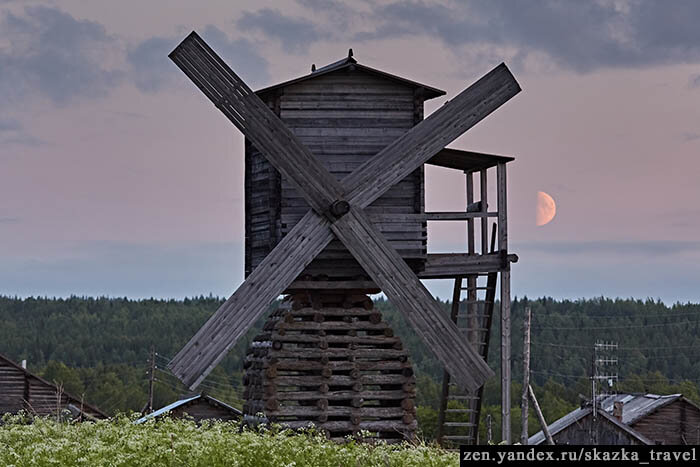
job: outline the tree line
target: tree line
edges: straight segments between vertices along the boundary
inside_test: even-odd
[[[66,391],[86,399],[109,413],[141,410],[147,399],[150,348],[156,349],[154,407],[161,407],[179,398],[186,390],[166,368],[167,362],[223,302],[221,298],[200,296],[181,300],[73,297],[67,298],[32,298],[0,297],[0,352],[16,361],[28,359],[29,369],[49,380],[62,383]],[[682,393],[699,403],[700,358],[700,304],[667,305],[654,300],[608,299],[565,300],[516,298],[512,305],[513,433],[519,433],[519,408],[522,373],[522,325],[526,307],[532,310],[531,379],[546,418],[552,421],[578,406],[584,397],[589,397],[594,343],[598,341],[615,343],[619,346],[612,354],[619,362],[613,369],[620,379],[609,389],[620,392]],[[375,297],[375,304],[410,351],[416,373],[419,423],[427,440],[434,436],[441,385],[442,368],[397,311],[385,300]],[[241,406],[242,383],[242,363],[249,343],[262,327],[264,316],[236,345],[216,369],[201,385],[202,390],[236,406]],[[492,416],[495,439],[499,437],[500,415],[500,381],[497,377],[487,382],[482,409],[481,440],[485,439],[485,416]],[[489,362],[498,375],[499,369],[499,321],[497,312],[494,317]],[[533,415],[530,419],[531,433],[539,429]],[[447,313],[450,304],[442,303]]]

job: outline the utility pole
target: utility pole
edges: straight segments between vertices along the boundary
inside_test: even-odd
[[[533,403],[533,408],[537,416],[548,444],[553,446],[555,443],[549,431],[547,423],[544,417],[534,393],[532,388],[529,384],[528,387],[529,395]]]
[[[147,405],[146,412],[149,413],[153,412],[153,395],[154,389],[155,367],[155,353],[154,346],[151,346],[150,357],[149,383],[149,388],[148,401]]]
[[[486,418],[487,432],[487,444],[491,444],[493,439],[492,432],[492,418],[490,414],[487,414]]]
[[[528,399],[530,368],[530,335],[531,313],[530,307],[526,307],[525,311],[523,345],[523,384],[521,402],[522,414],[521,445],[528,445],[528,422],[529,408]]]

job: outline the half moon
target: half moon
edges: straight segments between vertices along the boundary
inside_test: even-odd
[[[542,226],[547,224],[555,217],[556,211],[556,204],[552,197],[548,194],[538,190],[537,197],[536,222],[536,226]]]

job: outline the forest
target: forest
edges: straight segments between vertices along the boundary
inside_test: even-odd
[[[156,351],[154,407],[158,408],[179,398],[186,390],[167,369],[166,364],[222,302],[221,298],[201,296],[182,300],[72,297],[68,298],[30,298],[0,297],[0,353],[16,361],[27,359],[29,369],[50,381],[61,383],[67,392],[84,398],[110,414],[142,410],[147,399],[150,348]],[[512,310],[513,361],[512,408],[513,433],[519,433],[522,368],[522,330],[525,308],[530,307],[532,314],[531,380],[546,419],[551,422],[574,408],[589,394],[594,342],[601,341],[618,344],[613,356],[619,363],[609,371],[619,376],[608,390],[622,392],[680,393],[700,403],[700,304],[676,304],[672,306],[653,300],[612,299],[600,298],[574,301],[564,300],[515,298]],[[442,369],[402,317],[385,299],[375,297],[375,303],[409,350],[416,371],[418,416],[423,438],[429,441],[434,437],[442,375]],[[242,362],[248,344],[260,329],[264,316],[233,349],[217,368],[200,386],[200,390],[240,408],[242,389]],[[492,378],[485,386],[480,439],[486,438],[484,417],[491,416],[494,439],[499,438],[500,390],[498,378]],[[499,320],[495,317],[488,363],[499,374]],[[531,434],[539,429],[534,414],[529,421]],[[446,312],[450,304],[443,302]]]

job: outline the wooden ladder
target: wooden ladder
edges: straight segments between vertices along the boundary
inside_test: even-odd
[[[492,272],[466,276],[459,276],[455,278],[451,311],[451,319],[464,334],[466,340],[473,345],[484,360],[488,361],[490,338],[495,303],[498,272]],[[450,375],[444,370],[441,397],[438,415],[437,442],[444,447],[454,447],[461,444],[472,445],[478,443],[479,422],[482,402],[483,386],[475,392],[470,392],[450,381]],[[486,277],[486,286],[479,286],[478,277]],[[491,252],[495,250],[495,235],[491,237]],[[463,291],[467,291],[467,300],[461,300]],[[467,287],[463,287],[466,278]],[[460,307],[461,303],[467,306]]]

